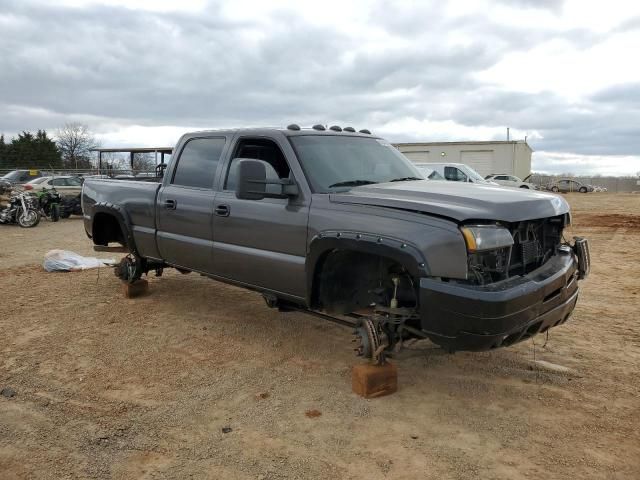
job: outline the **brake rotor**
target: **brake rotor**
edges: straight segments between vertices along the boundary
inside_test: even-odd
[[[362,356],[366,358],[372,359],[376,356],[380,346],[380,339],[375,324],[369,319],[363,319],[355,330],[354,332],[358,341],[358,345],[355,350],[358,356]]]
[[[142,275],[142,269],[141,260],[131,255],[126,255],[115,267],[115,275],[123,281],[125,282],[132,283],[139,279]]]

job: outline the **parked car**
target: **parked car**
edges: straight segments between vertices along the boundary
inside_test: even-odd
[[[445,180],[445,178],[435,170],[431,165],[427,163],[416,163],[414,165],[426,179],[433,180]]]
[[[486,180],[476,171],[468,165],[459,163],[428,163],[429,167],[434,169],[440,176],[449,181],[463,182],[498,185],[497,183]]]
[[[499,185],[511,187],[537,190],[539,188],[537,186],[524,180],[522,180],[518,177],[513,175],[501,174],[492,174],[485,177],[485,180],[497,183]]]
[[[268,306],[287,311],[303,311],[356,329],[359,354],[379,361],[412,338],[428,338],[448,350],[486,350],[515,344],[567,321],[578,299],[578,283],[589,271],[588,241],[579,237],[571,245],[562,235],[571,218],[567,201],[551,194],[445,181],[426,181],[412,163],[385,140],[362,131],[316,126],[311,130],[292,125],[285,129],[248,129],[192,132],[181,137],[161,183],[96,179],[85,180],[82,196],[85,229],[98,251],[129,252],[116,268],[116,276],[131,284],[148,272],[173,267],[184,273],[191,271],[262,293]]]
[[[42,177],[42,173],[38,170],[14,170],[0,177],[0,179],[5,180],[9,182],[14,185],[19,185],[24,184],[38,178]]]
[[[562,179],[558,181],[553,182],[549,185],[548,189],[554,192],[563,192],[561,193],[576,192],[585,193],[594,191],[594,187],[591,185],[584,184],[575,180],[569,179]]]
[[[24,190],[33,190],[34,192],[54,188],[61,196],[74,196],[80,194],[82,187],[83,180],[76,176],[48,176],[38,178],[29,182],[24,185]]]

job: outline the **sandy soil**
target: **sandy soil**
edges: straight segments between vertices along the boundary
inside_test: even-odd
[[[350,392],[350,367],[355,363],[348,330],[299,313],[284,314],[265,308],[261,296],[196,276],[167,271],[162,278],[150,278],[151,294],[140,299],[124,300],[119,283],[110,270],[52,274],[41,270],[42,255],[50,248],[65,248],[89,255],[91,248],[78,218],[43,224],[32,230],[0,225],[0,388],[14,389],[14,397],[0,396],[0,478],[144,478],[313,479],[341,478],[396,479],[625,479],[640,478],[640,382],[637,375],[640,362],[640,195],[569,194],[574,210],[573,233],[590,237],[595,265],[571,321],[551,331],[546,347],[542,336],[510,348],[486,353],[445,354],[426,341],[399,359],[399,391],[391,396],[366,401]]]

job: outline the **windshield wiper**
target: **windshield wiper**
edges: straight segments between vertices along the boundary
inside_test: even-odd
[[[357,186],[373,184],[377,183],[379,182],[368,180],[361,180],[357,179],[359,180],[352,180],[335,183],[329,186],[328,188],[339,187]]]
[[[411,177],[406,177],[396,178],[388,181],[391,182],[410,181],[415,180],[423,180],[423,178],[416,177],[410,176]]]

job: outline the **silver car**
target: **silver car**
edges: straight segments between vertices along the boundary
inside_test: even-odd
[[[48,176],[46,177],[40,177],[29,182],[24,185],[24,190],[31,190],[35,192],[47,189],[55,188],[56,191],[63,196],[75,196],[81,193],[82,187],[82,181],[79,177],[73,176]]]

